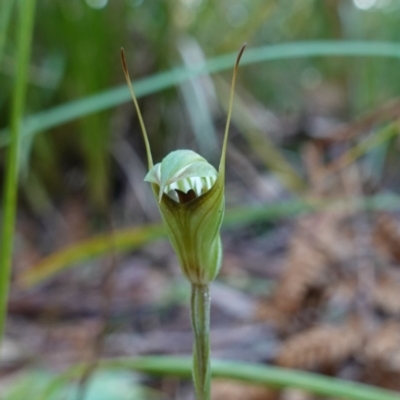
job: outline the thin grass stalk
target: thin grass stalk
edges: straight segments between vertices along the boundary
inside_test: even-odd
[[[209,285],[200,285],[192,284],[191,299],[191,309],[192,327],[194,336],[193,357],[193,370],[192,372],[196,395],[197,400],[210,400],[211,382],[210,349],[209,331],[210,333],[210,300]]]
[[[257,364],[230,360],[214,360],[212,362],[212,376],[216,378],[231,379],[276,389],[295,388],[307,391],[308,393],[336,399],[357,400],[400,400],[400,393],[356,382],[297,370],[293,370],[261,364]],[[100,370],[113,371],[123,371],[130,370],[157,376],[172,376],[186,378],[190,376],[191,370],[191,360],[187,357],[155,356],[136,357],[130,358],[102,359],[99,365]],[[50,383],[46,384],[41,393],[35,400],[53,400],[55,395],[73,380],[78,378],[86,368],[86,364],[79,364],[71,367],[62,374],[55,377]]]
[[[297,42],[269,45],[249,49],[242,61],[242,65],[249,65],[262,62],[301,58],[316,57],[379,57],[400,59],[400,45],[395,42],[373,41],[340,41],[328,40],[326,41],[315,41]],[[35,114],[28,117],[24,126],[24,135],[32,135],[85,116],[111,108],[130,100],[130,95],[125,86],[119,86],[85,98],[69,102]],[[137,98],[156,93],[204,74],[212,74],[231,68],[236,52],[225,55],[211,58],[201,65],[196,65],[191,68],[179,67],[169,71],[162,72],[135,82],[135,91]],[[9,144],[9,129],[0,129],[0,148]]]
[[[36,0],[24,0],[19,3],[18,15],[17,46],[17,59],[16,73],[14,80],[13,96],[11,108],[10,126],[11,128],[11,141],[7,156],[3,211],[3,222],[1,239],[0,244],[0,341],[3,335],[6,318],[9,286],[11,271],[13,242],[15,227],[15,220],[17,197],[18,173],[18,152],[20,140],[21,126],[21,122],[24,106],[27,84],[27,78],[32,36]]]

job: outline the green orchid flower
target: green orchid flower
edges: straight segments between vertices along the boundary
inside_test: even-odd
[[[208,284],[216,277],[220,269],[222,258],[222,248],[220,234],[220,229],[224,213],[224,183],[223,174],[220,173],[202,157],[190,150],[178,150],[171,153],[164,158],[161,163],[157,164],[150,170],[145,179],[153,185],[154,192],[158,198],[158,204],[169,238],[178,258],[183,274],[193,284]]]
[[[149,141],[127,70],[126,63],[123,57],[123,62],[125,74],[139,118],[146,147],[149,171],[144,180],[151,183],[168,236],[178,258],[183,274],[191,283],[201,285],[207,284],[214,280],[220,270],[222,259],[222,249],[220,231],[225,209],[224,191],[226,150],[233,99],[234,87],[239,62],[244,49],[244,45],[237,58],[234,71],[231,90],[229,110],[226,126],[221,158],[218,171],[200,155],[190,150],[179,150],[171,152],[160,163],[153,165]]]

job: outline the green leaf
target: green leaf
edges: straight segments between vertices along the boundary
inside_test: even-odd
[[[24,110],[25,98],[27,87],[27,79],[33,29],[36,0],[24,0],[19,3],[18,18],[17,24],[18,28],[17,47],[17,52],[16,56],[17,64],[14,79],[13,95],[10,118],[11,132],[10,145],[8,150],[4,186],[3,221],[0,240],[0,342],[3,334],[7,309],[8,294],[14,239],[15,221],[17,202],[17,194],[19,161],[19,152],[21,140],[21,120]]]
[[[347,380],[329,377],[317,374],[271,366],[231,360],[227,361],[217,360],[211,360],[212,378],[227,378],[279,389],[288,388],[297,388],[318,395],[349,400],[400,400],[400,393]],[[145,356],[141,357],[102,360],[98,367],[103,370],[131,370],[159,376],[174,376],[187,378],[191,376],[192,362],[191,357],[153,356]],[[77,377],[85,370],[85,366],[80,365],[69,368],[62,376]]]
[[[249,48],[244,55],[241,64],[246,65],[262,62],[282,60],[296,58],[336,56],[357,57],[383,57],[400,59],[400,44],[392,42],[366,41],[309,41],[307,42],[297,42],[271,45],[255,48]],[[108,109],[129,101],[130,97],[129,91],[125,85],[110,89],[101,93],[55,107],[49,110],[38,113],[26,118],[23,125],[23,135],[33,135],[70,121],[104,110]],[[135,93],[138,98],[163,90],[186,81],[194,77],[223,71],[231,68],[236,58],[236,53],[229,54],[209,59],[206,63],[190,68],[178,68],[157,74],[135,82]],[[0,133],[0,146],[5,146],[10,142],[9,129],[3,129]]]
[[[165,237],[166,232],[162,223],[153,225],[141,226],[99,235],[68,247],[46,257],[37,264],[17,277],[17,284],[23,287],[30,287],[38,284],[72,266],[76,266],[90,259],[114,252],[130,251],[152,241]],[[400,200],[399,196],[388,194],[362,198],[344,199],[336,201],[314,201],[297,199],[268,204],[256,207],[239,207],[227,211],[224,222],[223,227],[236,227],[258,221],[271,221],[283,218],[291,218],[313,212],[342,207],[347,210],[400,210]]]
[[[400,400],[400,393],[341,379],[333,378],[311,373],[264,365],[233,361],[211,360],[212,377],[233,379],[278,388],[298,388],[314,394],[351,400]],[[191,359],[184,357],[156,356],[131,359],[112,360],[103,362],[103,367],[127,368],[155,375],[171,375],[185,377],[190,376],[191,368]]]
[[[89,381],[85,396],[85,400],[144,400],[150,399],[145,389],[137,384],[133,378],[132,374],[124,371],[101,371],[94,374]],[[77,394],[80,389],[76,387],[75,388],[68,397],[68,400],[74,400],[78,398]]]

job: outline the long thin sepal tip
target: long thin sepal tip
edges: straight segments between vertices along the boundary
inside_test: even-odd
[[[129,73],[125,56],[124,50],[122,47],[120,51],[123,69],[126,81],[133,100],[138,117],[143,137],[145,144],[148,162],[148,166],[149,170],[153,167],[153,163],[150,146],[147,133],[138,103],[134,92]]]
[[[228,136],[230,123],[231,119],[233,104],[234,92],[236,80],[236,77],[240,61],[247,44],[245,42],[240,49],[238,54],[236,60],[233,72],[229,101],[227,120],[225,129],[224,138],[220,163],[219,167],[219,171],[222,177],[224,177],[225,171],[225,164],[227,145]]]

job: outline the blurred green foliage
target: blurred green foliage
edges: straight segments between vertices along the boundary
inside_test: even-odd
[[[6,400],[23,400],[28,398],[38,400],[55,400],[64,399],[73,400],[79,398],[79,385],[61,380],[55,375],[46,370],[39,370],[25,374],[14,382],[10,390],[6,390]],[[136,383],[135,376],[128,372],[120,371],[116,372],[108,371],[101,371],[93,375],[88,385],[85,395],[85,400],[128,400],[157,399],[161,398],[160,394],[153,390],[143,387]]]

